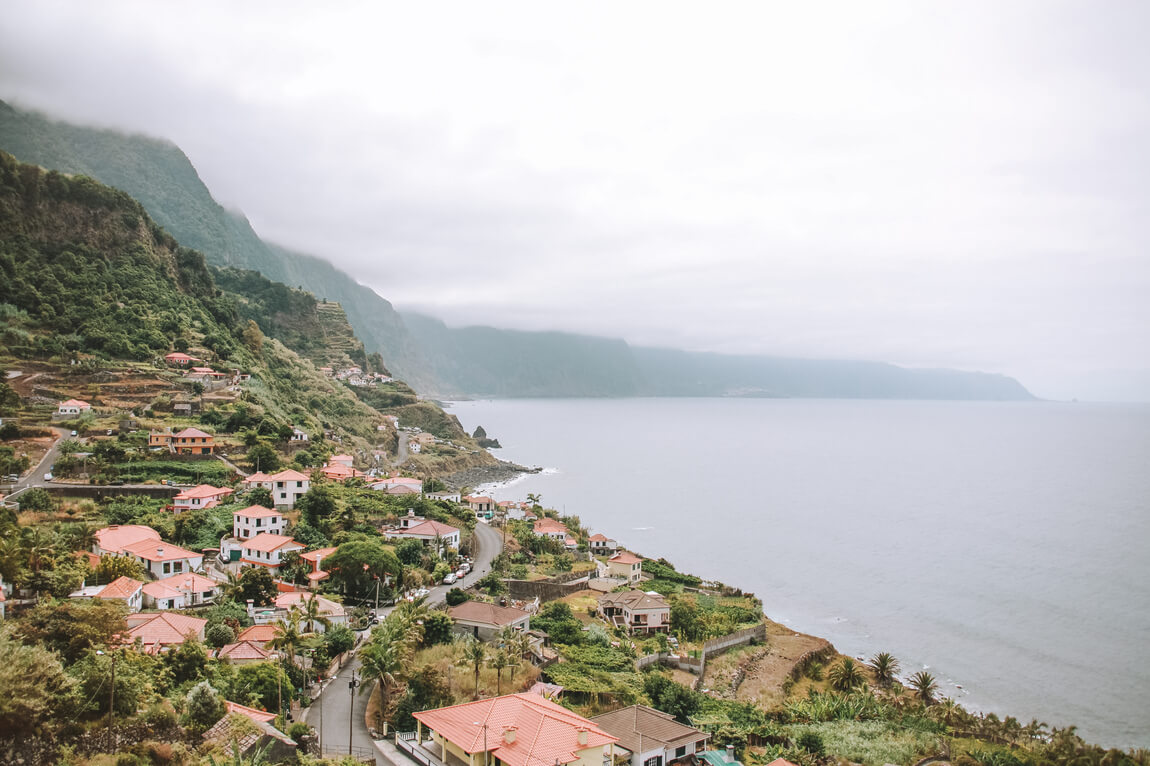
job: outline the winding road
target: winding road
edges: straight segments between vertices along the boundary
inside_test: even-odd
[[[357,688],[353,696],[348,685],[354,673],[358,678],[359,660],[354,658],[326,685],[324,690],[306,711],[305,719],[319,734],[324,752],[337,752],[348,753],[350,728],[352,750],[357,754],[377,754],[365,721],[369,691]],[[441,585],[431,589],[427,599],[428,604],[441,603],[450,587],[469,587],[490,571],[492,562],[502,549],[501,533],[481,521],[475,528],[475,550],[473,554],[473,569],[462,581],[453,586]],[[383,619],[394,607],[378,609],[379,618]]]

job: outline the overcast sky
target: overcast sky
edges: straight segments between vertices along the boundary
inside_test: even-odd
[[[1150,4],[1141,2],[671,3],[363,3],[217,3],[6,3],[0,22],[0,98],[69,119],[170,138],[187,153],[218,200],[243,211],[264,238],[327,258],[396,304],[458,323],[579,331],[697,350],[866,359],[1011,373],[1040,396],[1150,398]]]

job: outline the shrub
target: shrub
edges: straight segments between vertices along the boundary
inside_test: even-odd
[[[825,750],[823,739],[817,732],[811,731],[805,731],[796,739],[796,745],[800,748],[816,756],[821,756]]]
[[[446,593],[445,600],[448,606],[455,606],[469,600],[470,596],[464,591],[457,587],[452,588]]]
[[[288,736],[298,743],[300,743],[304,737],[308,736],[310,732],[310,728],[306,723],[300,722],[294,722],[287,731]]]
[[[208,645],[215,648],[219,648],[234,641],[235,633],[229,625],[222,623],[217,623],[208,628],[205,632],[205,640]]]

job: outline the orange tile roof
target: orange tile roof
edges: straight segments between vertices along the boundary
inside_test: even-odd
[[[181,598],[185,595],[184,592],[171,585],[161,581],[155,581],[147,583],[143,587],[143,592],[154,599],[166,599]]]
[[[225,658],[233,660],[266,660],[271,656],[270,652],[264,650],[260,643],[249,641],[239,641],[234,643],[228,644],[220,648],[217,653],[217,657],[222,659]]]
[[[172,544],[155,541],[144,540],[129,545],[123,546],[122,550],[146,560],[159,562],[185,559],[202,558],[202,554],[193,552]]]
[[[173,498],[179,500],[183,499],[206,498],[222,497],[233,493],[234,490],[227,488],[218,488],[204,483],[193,488],[182,491]]]
[[[637,563],[641,563],[642,559],[627,551],[621,551],[607,559],[611,563],[616,563],[630,565]]]
[[[165,646],[183,643],[189,635],[200,636],[208,620],[166,612],[151,614],[139,614],[127,615],[128,626],[127,637],[128,643],[132,643],[137,639],[141,640],[147,652],[154,654]]]
[[[95,596],[96,598],[107,599],[128,599],[135,595],[145,584],[142,582],[126,576],[121,576],[111,582]]]
[[[533,529],[536,534],[545,533],[556,533],[571,534],[565,525],[553,519],[544,517],[535,522]]]
[[[315,565],[316,565],[318,561],[330,555],[338,549],[335,547],[327,547],[300,554],[300,558],[308,561]]]
[[[247,484],[267,481],[271,480],[271,476],[262,472],[257,472],[247,476],[243,479],[243,483]]]
[[[405,529],[397,530],[397,532],[402,534],[417,535],[429,537],[443,537],[459,533],[457,528],[432,520],[427,520],[419,524]]]
[[[189,427],[173,435],[177,438],[212,438],[212,435],[193,427]]]
[[[236,641],[248,641],[260,643],[265,643],[274,639],[276,635],[276,626],[270,625],[256,625],[250,626],[241,631],[236,637]]]
[[[269,479],[275,481],[304,481],[309,480],[309,476],[294,470],[288,469],[279,472],[270,476]]]
[[[242,542],[242,547],[253,550],[267,553],[278,549],[286,545],[291,544],[302,546],[289,536],[264,532],[266,533],[261,533],[250,539]]]
[[[233,511],[233,516],[243,516],[249,518],[260,518],[277,516],[281,516],[283,513],[258,505],[252,505],[240,510]]]
[[[86,560],[90,568],[94,569],[99,566],[100,561],[100,557],[99,555],[89,551],[78,551],[74,554],[78,557]]]
[[[262,711],[225,700],[226,714],[238,713],[246,716],[257,722],[263,723],[267,723],[272,721],[276,718],[276,714]]]
[[[91,407],[90,403],[82,400],[74,399],[70,399],[59,403],[59,406]]]
[[[320,613],[326,616],[342,616],[346,614],[342,605],[324,597],[300,591],[281,593],[274,598],[275,607],[286,610],[296,606],[304,609],[304,602],[316,597]]]
[[[605,542],[609,542],[611,539],[600,533],[595,534],[590,536],[588,541]]]
[[[443,736],[469,754],[483,752],[485,739],[490,752],[508,766],[552,766],[580,760],[579,752],[619,741],[592,722],[537,694],[520,693],[414,713],[415,718]],[[506,743],[504,731],[515,728],[514,743]],[[579,745],[578,738],[581,730],[586,732],[587,744]]]
[[[196,573],[183,573],[164,578],[157,581],[182,592],[202,592],[212,590],[220,587],[220,582]]]
[[[139,525],[113,525],[99,530],[94,533],[98,546],[104,550],[116,552],[123,550],[125,546],[144,541],[160,542],[160,534],[150,527]]]

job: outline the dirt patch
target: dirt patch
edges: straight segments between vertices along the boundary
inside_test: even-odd
[[[827,648],[831,644],[825,639],[795,632],[775,623],[768,623],[768,651],[749,661],[744,668],[745,677],[738,689],[736,698],[741,701],[754,701],[769,710],[777,708],[785,699],[783,684],[789,678],[793,668],[802,657],[810,652]]]

